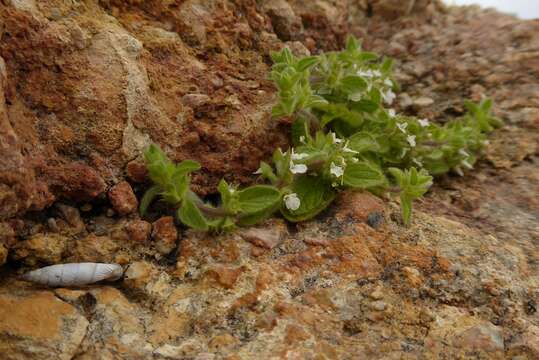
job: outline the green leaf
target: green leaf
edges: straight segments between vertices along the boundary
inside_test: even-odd
[[[309,133],[309,122],[304,118],[300,117],[298,118],[292,122],[291,128],[291,132],[292,142],[295,146],[299,146],[302,144],[301,139],[306,139],[310,136]]]
[[[278,179],[273,170],[271,166],[264,162],[261,162],[259,171],[261,172],[261,176],[266,179],[267,179],[273,184],[275,184],[278,180]]]
[[[403,220],[404,224],[409,225],[411,220],[412,210],[412,199],[409,198],[405,196],[401,196],[400,198],[401,202],[400,203],[401,209],[401,213]]]
[[[286,63],[290,65],[293,64],[294,60],[294,56],[288,48],[283,48],[282,53],[282,60]]]
[[[154,185],[147,190],[140,201],[139,212],[141,216],[145,216],[147,209],[151,203],[159,194],[161,190],[161,189],[158,185]]]
[[[184,224],[194,229],[204,231],[208,231],[208,223],[204,216],[191,199],[185,198],[182,202],[182,204],[177,213],[179,220]]]
[[[362,52],[357,58],[359,61],[364,63],[376,60],[378,59],[378,55],[374,54],[376,53],[368,52]]]
[[[236,198],[234,191],[223,178],[218,185],[218,190],[221,196],[222,207],[227,210],[231,212],[236,212],[238,209]]]
[[[318,57],[314,56],[310,56],[312,57],[307,57],[303,58],[296,63],[295,68],[299,71],[303,71],[308,69],[318,63]]]
[[[369,133],[365,132],[358,132],[353,135],[349,138],[348,147],[353,150],[359,153],[370,151],[376,152],[376,151],[380,150],[380,146],[374,136]]]
[[[248,214],[251,214],[259,212],[265,209],[273,207],[281,198],[281,193],[276,187],[265,185],[255,185],[238,192],[238,199],[241,211]]]
[[[361,77],[356,75],[350,75],[352,76],[347,76],[341,79],[341,90],[348,94],[352,94],[360,92],[366,89],[368,85],[366,81]]]
[[[300,200],[300,207],[296,210],[289,210],[283,200],[281,207],[281,212],[284,217],[290,221],[295,222],[303,221],[312,218],[322,211],[334,200],[336,193],[334,188],[326,181],[322,178],[305,175],[297,177],[293,184],[291,186],[291,193],[295,193]]]
[[[381,69],[380,69],[382,73],[390,73],[393,65],[393,60],[390,58],[384,58],[383,63],[382,61]]]
[[[195,161],[191,160],[185,160],[176,165],[176,172],[181,175],[183,176],[188,174],[191,172],[199,170],[201,167],[199,163]]]
[[[351,53],[356,52],[354,51],[360,50],[361,45],[359,41],[353,36],[348,36],[346,40],[346,50]]]
[[[364,112],[369,113],[374,113],[379,108],[379,104],[371,100],[366,99],[362,99],[351,106],[356,111]]]
[[[387,181],[380,168],[368,162],[359,162],[357,163],[349,163],[344,170],[343,180],[343,184],[355,188],[360,188],[364,189],[374,187],[386,185]]]
[[[249,214],[241,214],[238,218],[237,223],[241,226],[250,226],[260,222],[268,218],[279,209],[280,203],[276,202],[273,206],[258,212]]]

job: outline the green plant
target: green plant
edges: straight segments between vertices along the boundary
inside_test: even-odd
[[[429,121],[399,114],[389,107],[394,100],[398,85],[392,77],[392,61],[362,50],[357,39],[348,38],[345,50],[297,59],[287,48],[271,55],[274,62],[270,77],[277,85],[279,100],[272,110],[273,117],[289,117],[293,119],[291,133],[293,147],[284,152],[279,148],[273,153],[272,164],[262,162],[257,174],[272,185],[257,185],[239,190],[222,180],[218,187],[222,202],[216,207],[206,204],[189,189],[190,172],[199,170],[199,164],[189,160],[175,165],[153,144],[144,155],[153,185],[141,200],[141,213],[144,213],[150,202],[158,195],[178,208],[178,218],[186,225],[199,230],[226,230],[238,225],[251,225],[269,216],[277,210],[288,220],[294,222],[310,219],[326,208],[334,199],[338,191],[344,188],[364,189],[378,195],[399,194],[404,223],[409,224],[411,217],[413,200],[422,196],[432,184],[432,176],[452,171],[462,175],[464,168],[472,168],[486,142],[486,134],[503,123],[491,115],[492,100],[484,99],[479,104],[465,102],[468,112],[464,116],[441,125]]]

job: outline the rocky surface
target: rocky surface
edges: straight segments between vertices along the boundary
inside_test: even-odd
[[[539,24],[476,8],[446,8],[433,0],[313,1],[64,1],[7,0],[0,3],[0,264],[4,263],[0,280],[0,351],[5,359],[272,359],[406,359],[429,358],[468,359],[539,359],[539,161]],[[259,161],[279,145],[286,145],[287,124],[270,120],[274,89],[266,79],[269,51],[286,45],[301,54],[339,48],[348,32],[363,38],[365,47],[396,58],[397,77],[400,81],[399,110],[441,122],[462,112],[463,98],[494,97],[496,114],[505,120],[506,126],[492,135],[491,144],[477,169],[461,178],[452,175],[441,178],[417,208],[412,226],[401,225],[396,204],[361,193],[345,193],[315,221],[292,226],[277,218],[254,228],[213,236],[176,228],[169,209],[159,207],[144,221],[136,214],[136,198],[146,186],[140,152],[151,140],[159,143],[173,159],[195,158],[203,164],[203,172],[193,180],[201,194],[211,192],[217,178],[226,173],[231,181],[248,182]],[[17,279],[17,275],[41,265],[75,261],[118,262],[127,269],[122,281],[74,289],[44,289]]]

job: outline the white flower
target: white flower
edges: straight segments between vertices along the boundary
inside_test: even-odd
[[[343,148],[342,147],[343,152],[354,153],[358,153],[358,151],[353,150],[348,147],[348,142],[346,142]]]
[[[330,166],[330,173],[336,177],[339,178],[344,175],[344,168],[341,166],[339,166],[332,162]]]
[[[300,208],[301,202],[299,198],[296,193],[290,193],[292,194],[285,195],[283,198],[286,208],[293,211],[294,211]]]
[[[387,77],[384,81],[384,84],[390,87],[394,86],[393,85],[393,82],[388,78]]]
[[[415,158],[413,158],[412,161],[417,165],[420,167],[423,167],[423,165],[421,161]]]
[[[462,165],[468,169],[473,169],[473,166],[465,159],[466,160],[462,160],[461,163]]]
[[[389,109],[388,112],[389,116],[393,118],[394,117],[396,116],[396,112],[395,109]]]
[[[357,75],[370,78],[375,77],[379,77],[382,75],[380,71],[368,69],[369,70],[361,70],[357,71]]]
[[[292,151],[291,158],[293,160],[301,160],[309,156],[308,154],[304,153],[297,153],[297,154]]]
[[[464,174],[461,168],[459,167],[461,166],[456,166],[454,169],[456,173],[460,176],[464,176]]]
[[[262,174],[262,170],[263,169],[259,168],[252,174],[258,174],[256,175],[261,174]]]
[[[415,142],[416,136],[414,135],[409,135],[408,137],[407,135],[407,140],[409,144],[411,147],[415,147],[416,145],[416,140]]]
[[[390,89],[386,91],[388,92],[383,93],[382,95],[385,102],[389,105],[391,105],[395,99],[396,97],[395,93]]]
[[[301,135],[299,138],[299,140],[301,143],[305,143],[305,136]]]
[[[406,133],[406,129],[408,125],[408,123],[397,123],[396,125],[399,129],[401,132]]]
[[[406,154],[408,150],[407,148],[403,148],[401,154],[401,156],[399,157],[403,158]]]
[[[360,101],[362,97],[362,94],[359,92],[355,92],[357,93],[350,94],[348,95],[348,99],[355,102]]]
[[[304,164],[294,164],[291,160],[289,168],[292,173],[295,174],[301,174],[306,173],[308,169],[306,165]]]
[[[462,149],[459,149],[458,153],[463,156],[467,158],[468,157],[470,156],[465,150],[461,148]]]
[[[419,119],[418,122],[421,127],[426,127],[430,125],[428,124],[430,124],[428,119]]]
[[[334,144],[337,144],[342,143],[342,139],[339,139],[334,132],[329,133],[331,134],[333,141]]]
[[[357,75],[364,77],[373,77],[373,73],[372,70],[359,70],[358,72],[357,70]]]

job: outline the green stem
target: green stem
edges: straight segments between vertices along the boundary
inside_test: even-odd
[[[191,199],[200,211],[205,215],[211,217],[219,217],[234,216],[235,214],[220,207],[216,208],[208,205],[203,202],[192,190],[188,190],[187,196]]]

